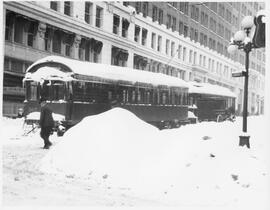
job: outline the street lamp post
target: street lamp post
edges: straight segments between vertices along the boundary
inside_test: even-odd
[[[239,146],[248,146],[246,147],[250,148],[249,138],[251,137],[247,134],[247,130],[248,102],[248,91],[249,69],[249,54],[253,48],[255,48],[250,37],[250,32],[253,25],[254,19],[252,16],[248,16],[243,19],[242,23],[241,23],[244,30],[239,31],[235,33],[234,38],[230,41],[232,41],[228,48],[228,53],[232,53],[237,49],[242,49],[245,53],[245,71],[241,72],[242,73],[237,76],[242,76],[245,78],[244,83],[244,92],[243,111],[243,125],[242,129],[243,133],[239,136]]]

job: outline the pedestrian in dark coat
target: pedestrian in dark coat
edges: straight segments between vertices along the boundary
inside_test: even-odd
[[[44,149],[49,149],[49,148],[52,144],[49,140],[49,136],[50,136],[53,130],[54,124],[54,122],[51,109],[48,106],[45,99],[41,99],[40,102],[41,107],[40,118],[39,124],[41,129],[40,135],[41,137],[44,141]]]

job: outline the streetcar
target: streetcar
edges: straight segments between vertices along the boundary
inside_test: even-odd
[[[40,108],[39,101],[41,97],[46,99],[47,103],[54,113],[63,116],[61,124],[67,129],[78,123],[86,116],[95,115],[106,111],[116,106],[129,110],[143,120],[161,129],[164,128],[179,127],[180,125],[189,123],[188,114],[188,90],[189,86],[187,82],[179,78],[169,76],[164,74],[132,69],[131,68],[108,65],[81,61],[58,56],[48,56],[32,64],[27,70],[23,82],[26,89],[25,105],[24,110],[25,115],[29,115],[34,112],[39,112]],[[30,119],[26,117],[26,121]]]
[[[221,122],[225,120],[229,120],[233,121],[235,118],[235,108],[236,94],[227,88],[216,85],[213,85],[208,83],[204,83],[190,82],[189,91],[189,108],[197,117],[199,121],[214,121]]]

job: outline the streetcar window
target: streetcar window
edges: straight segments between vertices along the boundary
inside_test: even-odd
[[[166,104],[167,98],[167,94],[166,93],[162,93],[162,104]]]
[[[143,101],[140,99],[142,99],[141,94],[142,94],[140,90],[138,90],[137,98],[137,102],[140,103]]]
[[[112,91],[108,91],[108,100],[112,100]]]
[[[36,101],[38,98],[38,86],[36,82],[27,82],[26,85],[26,96],[27,100],[34,101]]]
[[[150,104],[151,103],[150,100],[150,92],[148,90],[146,93],[146,101],[145,99],[146,103],[146,104]]]
[[[76,81],[73,84],[73,99],[79,101],[84,101],[84,82],[80,82]]]
[[[126,92],[128,91],[124,90],[122,92],[122,102],[125,103],[126,101]]]
[[[126,91],[126,102],[129,103],[129,91],[128,90],[124,90]]]
[[[50,81],[46,80],[47,81],[44,81],[41,87],[41,94],[44,99],[49,100],[50,100],[50,96],[52,95],[50,92],[50,88],[51,84]]]
[[[92,83],[86,82],[85,85],[85,92],[84,96],[86,101],[90,101],[91,100],[92,92],[93,92],[92,87]]]
[[[65,99],[65,87],[63,82],[57,81],[53,81],[52,84],[52,100],[58,100]]]
[[[179,104],[182,105],[184,104],[184,93],[182,92],[180,92],[179,99]]]
[[[161,92],[157,91],[156,94],[157,97],[156,102],[158,104],[160,104],[160,93]]]
[[[184,98],[183,105],[187,105],[188,103],[188,93],[186,92],[184,92]]]
[[[136,99],[136,94],[134,89],[132,92],[131,100],[134,104],[136,101],[135,102]]]
[[[177,94],[173,92],[171,95],[171,104],[174,105],[176,104],[176,98]]]
[[[31,92],[30,90],[31,93],[30,100],[36,100],[37,98],[37,85],[31,85]]]

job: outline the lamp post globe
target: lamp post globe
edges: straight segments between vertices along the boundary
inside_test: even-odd
[[[233,44],[232,44],[228,46],[227,50],[229,54],[233,54],[237,49],[237,46]]]
[[[244,29],[248,29],[252,28],[252,27],[254,24],[254,17],[252,16],[245,16],[241,23],[241,25]]]
[[[237,31],[234,36],[234,40],[237,42],[243,42],[246,36],[246,33],[244,31],[240,30],[241,31]]]
[[[243,42],[244,42],[245,45],[252,42],[252,41],[250,37],[246,37]]]

